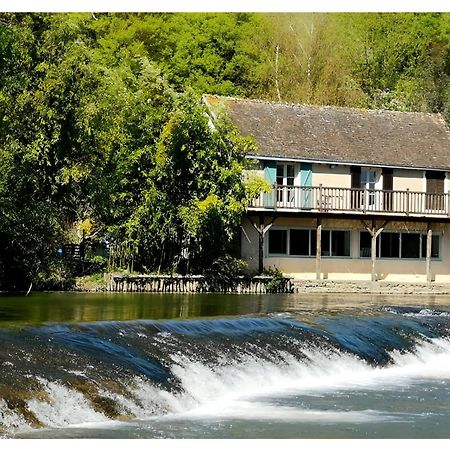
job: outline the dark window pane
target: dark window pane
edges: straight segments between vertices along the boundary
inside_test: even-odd
[[[277,165],[276,172],[276,181],[278,185],[283,185],[284,179],[284,166],[282,165]]]
[[[439,258],[439,235],[432,235],[431,256],[433,258]],[[426,258],[426,251],[427,235],[425,234],[423,235],[422,236],[422,258]]]
[[[360,257],[371,257],[371,236],[369,232],[365,231],[364,231],[360,233]]]
[[[400,233],[390,233],[388,232],[384,233],[382,232],[380,236],[381,242],[381,257],[390,258],[397,258],[400,256],[399,251]]]
[[[292,186],[294,183],[294,179],[295,169],[293,165],[287,165],[286,168],[286,177],[287,177],[286,181],[287,185]]]
[[[315,230],[311,230],[311,256],[316,256],[317,244],[317,231]]]
[[[322,230],[321,235],[321,255],[324,256],[330,256],[330,231],[328,230]]]
[[[277,165],[277,177],[283,177],[284,173],[284,166],[282,165]]]
[[[360,257],[371,257],[371,248],[372,242],[371,233],[365,231],[360,233]],[[376,239],[376,255],[377,259],[380,255],[379,246],[380,239],[380,235],[378,235]]]
[[[402,258],[420,258],[420,234],[416,233],[402,233],[402,250],[401,254]]]
[[[287,254],[287,230],[269,230],[269,254]]]
[[[308,256],[310,255],[309,248],[309,242],[310,230],[302,230],[290,229],[290,255],[295,255]]]
[[[333,230],[331,233],[331,256],[350,256],[350,232],[348,231]]]
[[[439,258],[439,235],[433,235],[432,238],[432,247],[431,256],[434,258]]]

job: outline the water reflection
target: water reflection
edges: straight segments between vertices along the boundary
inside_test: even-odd
[[[375,306],[392,304],[430,307],[436,303],[436,297],[428,295],[395,297],[383,295],[335,294],[263,295],[201,294],[132,293],[32,293],[29,297],[0,295],[0,325],[23,324],[51,322],[77,322],[114,321],[148,319],[179,319],[273,313],[282,312],[301,312],[325,310],[331,312],[349,308],[363,310]],[[439,296],[438,303],[450,305],[450,296]]]

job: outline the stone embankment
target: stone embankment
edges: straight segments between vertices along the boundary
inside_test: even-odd
[[[429,294],[450,295],[450,283],[400,282],[394,282],[380,281],[376,282],[366,281],[302,280],[294,279],[286,276],[282,278],[275,278],[270,276],[240,277],[233,280],[209,280],[201,275],[135,275],[113,274],[105,276],[104,282],[90,289],[85,286],[79,290],[88,290],[118,292],[149,292],[172,293],[197,293],[214,292],[248,294],[285,293],[342,293],[406,295]]]
[[[214,292],[252,294],[279,293],[288,293],[293,292],[292,279],[288,277],[276,278],[269,276],[256,276],[251,278],[243,277],[238,277],[232,280],[212,280],[200,275],[117,275],[111,275],[105,290],[115,292],[148,292],[197,293]]]
[[[345,281],[323,280],[316,281],[300,280],[292,280],[292,292],[297,293],[342,293],[393,294],[403,295],[408,294],[450,294],[450,283],[442,283],[410,282],[376,281],[378,282],[366,281]]]

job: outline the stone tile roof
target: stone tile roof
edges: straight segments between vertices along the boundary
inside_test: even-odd
[[[328,106],[317,106],[279,103],[205,95],[202,100],[213,110],[219,104],[223,104],[230,118],[243,135],[252,135],[256,140],[258,147],[256,154],[252,156],[278,157],[318,161],[413,168],[450,169],[450,131],[440,114],[402,112],[382,110],[368,110]]]

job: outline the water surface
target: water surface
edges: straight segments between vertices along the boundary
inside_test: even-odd
[[[0,433],[7,437],[48,438],[60,437],[175,438],[230,438],[234,437],[327,438],[371,437],[376,438],[450,438],[450,302],[447,296],[407,296],[403,297],[342,295],[252,295],[102,294],[54,293],[0,298]]]

